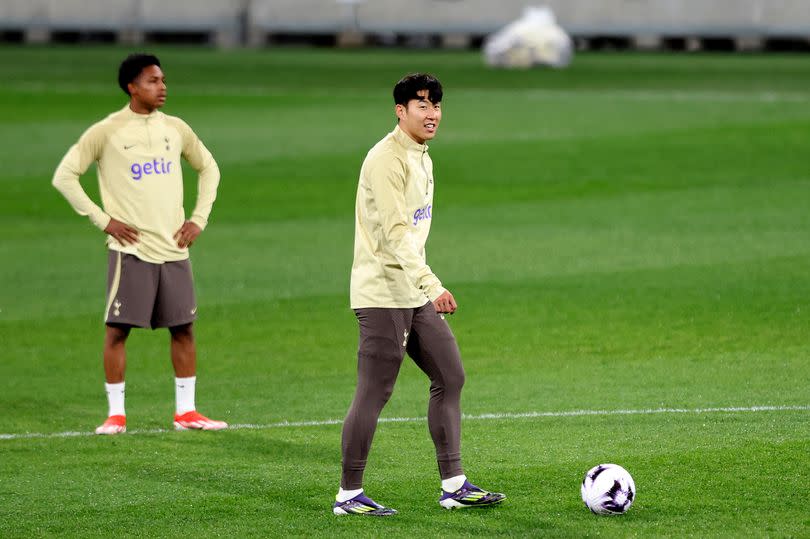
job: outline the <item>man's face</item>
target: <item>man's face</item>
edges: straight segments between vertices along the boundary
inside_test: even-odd
[[[165,104],[167,91],[166,90],[165,77],[160,67],[154,65],[145,67],[138,76],[128,86],[131,98],[135,100],[145,108],[151,111],[161,107]]]
[[[399,127],[414,140],[418,143],[421,144],[434,138],[441,119],[441,112],[440,103],[432,103],[428,98],[429,90],[421,90],[417,92],[419,99],[411,99],[406,105],[396,104],[396,114],[399,120]]]

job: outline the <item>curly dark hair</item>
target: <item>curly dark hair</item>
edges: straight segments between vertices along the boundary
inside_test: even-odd
[[[143,69],[152,65],[161,67],[159,59],[154,55],[143,53],[133,53],[126,57],[120,65],[118,73],[118,81],[119,85],[124,92],[129,96],[128,84],[132,82],[139,76]]]

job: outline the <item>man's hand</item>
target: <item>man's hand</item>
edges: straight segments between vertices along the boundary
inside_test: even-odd
[[[137,243],[138,239],[138,230],[124,223],[113,218],[111,218],[107,226],[104,230],[104,232],[111,236],[122,245],[125,245]]]
[[[453,296],[449,291],[446,291],[437,298],[433,302],[436,312],[443,314],[451,314],[455,312],[457,308],[457,305]]]
[[[183,248],[190,247],[202,231],[201,227],[190,221],[185,221],[181,228],[174,234],[174,239],[176,239],[178,247]]]

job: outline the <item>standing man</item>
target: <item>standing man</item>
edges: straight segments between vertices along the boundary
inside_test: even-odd
[[[344,422],[342,434],[342,477],[333,512],[338,515],[353,514],[383,516],[395,514],[395,510],[378,504],[364,494],[362,483],[364,470],[379,415],[391,394],[406,351],[431,382],[428,415],[429,430],[435,446],[441,481],[440,505],[448,509],[494,505],[505,499],[505,495],[484,490],[468,482],[461,465],[460,442],[460,395],[465,376],[456,340],[443,315],[456,312],[457,305],[453,295],[445,289],[426,263],[425,248],[433,213],[433,186],[432,164],[425,142],[434,138],[441,118],[442,87],[438,79],[426,74],[411,74],[398,81],[393,90],[398,126],[370,150],[361,168],[357,195],[354,258],[351,276],[351,304],[359,323],[358,378],[355,396]]]
[[[171,357],[176,377],[176,411],[173,422],[176,429],[220,430],[227,427],[226,422],[210,420],[195,410],[196,352],[192,327],[197,311],[188,249],[206,226],[220,179],[219,169],[211,154],[188,125],[181,120],[158,111],[165,103],[167,87],[158,57],[144,54],[131,54],[120,64],[118,76],[119,87],[129,96],[129,104],[90,127],[67,152],[55,172],[53,184],[65,197],[78,214],[89,217],[92,223],[107,234],[108,258],[108,290],[105,315],[106,329],[103,355],[109,411],[107,420],[95,430],[97,434],[118,434],[126,431],[126,417],[124,403],[125,343],[132,327],[169,328]],[[189,219],[184,218],[181,155],[199,174],[197,203]],[[96,161],[102,207],[93,202],[82,188],[78,178]]]

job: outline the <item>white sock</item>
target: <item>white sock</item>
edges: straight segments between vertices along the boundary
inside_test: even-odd
[[[463,485],[467,478],[466,475],[459,475],[446,479],[442,480],[442,489],[446,492],[454,492],[460,489]]]
[[[196,376],[184,378],[175,378],[176,386],[176,414],[181,415],[187,412],[195,410],[195,390]]]
[[[336,497],[336,501],[341,503],[351,499],[363,492],[363,489],[349,490],[345,490],[341,487]]]
[[[125,382],[111,384],[109,383],[105,383],[105,390],[107,395],[109,408],[108,416],[119,415],[125,415]]]

